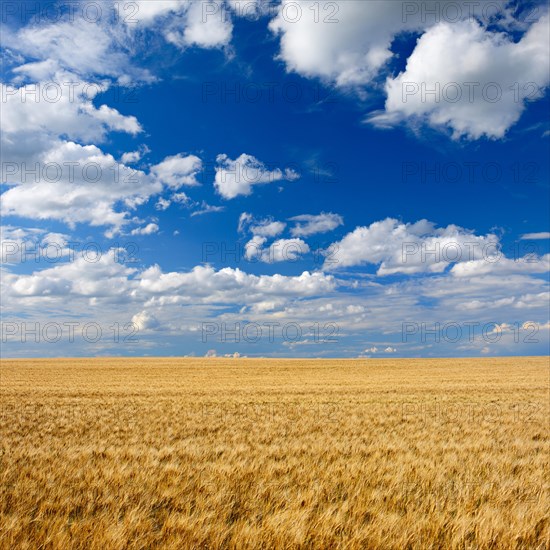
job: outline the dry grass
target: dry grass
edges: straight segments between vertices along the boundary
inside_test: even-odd
[[[187,359],[4,360],[0,366],[1,415],[0,510],[0,548],[11,549],[233,548],[412,549],[549,549],[549,366],[547,358],[504,359],[367,361],[315,360],[310,361]]]

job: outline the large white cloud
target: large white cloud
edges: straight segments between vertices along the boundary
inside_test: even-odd
[[[305,1],[283,0],[270,24],[270,29],[280,36],[280,59],[284,61],[287,69],[308,77],[318,77],[337,86],[363,85],[371,83],[392,56],[391,44],[396,35],[404,31],[421,31],[444,19],[483,17],[487,21],[495,16],[506,17],[508,12],[503,9],[505,1],[492,2],[492,10],[485,10],[482,3],[449,1],[445,0],[418,2],[375,0],[362,1],[352,0],[324,1],[309,0]]]
[[[116,162],[112,155],[106,154],[93,144],[84,146],[69,141],[56,143],[53,148],[34,160],[36,165],[30,162],[26,169],[38,169],[36,176],[31,173],[25,174],[23,164],[17,167],[18,172],[8,179],[8,183],[15,184],[2,194],[1,210],[3,215],[14,215],[36,219],[58,219],[73,225],[79,222],[119,227],[125,222],[126,215],[124,211],[117,212],[114,208],[117,201],[132,201],[143,202],[152,194],[162,190],[161,184],[151,180],[143,172],[131,169]]]
[[[370,82],[385,63],[391,56],[390,46],[393,36],[404,27],[401,2],[371,1],[364,2],[360,1],[318,2],[313,1],[295,2],[291,0],[283,0],[278,15],[270,22],[270,29],[280,35],[280,58],[285,62],[287,69],[309,77],[319,77],[341,86],[363,84]]]
[[[492,258],[472,260],[459,263],[453,266],[451,273],[453,276],[462,278],[467,277],[475,277],[489,274],[500,275],[505,275],[527,273],[546,273],[550,271],[550,253],[543,256],[529,255],[523,258],[514,259],[497,256]]]
[[[42,134],[48,136],[66,136],[70,139],[86,141],[102,141],[108,131],[120,131],[135,135],[141,132],[142,128],[135,117],[122,115],[115,109],[102,104],[98,109],[92,103],[98,92],[106,90],[109,86],[108,82],[95,83],[79,80],[75,74],[66,72],[58,72],[52,81],[42,81],[18,87],[0,83],[3,107],[2,118],[3,141],[8,145],[18,140],[18,135],[27,133]],[[24,142],[18,144],[22,148],[26,147]]]
[[[309,297],[334,291],[336,283],[332,276],[317,272],[311,273],[305,272],[298,276],[285,276],[277,274],[273,276],[248,274],[239,269],[225,268],[218,271],[209,266],[198,266],[189,272],[179,272],[163,273],[159,266],[153,266],[144,271],[140,276],[140,289],[148,293],[159,294],[176,294],[191,300],[199,298],[208,303],[241,303],[245,304],[261,300],[268,296],[285,298],[298,297]]]
[[[180,156],[169,158],[155,166],[154,173],[149,173],[128,167],[116,161],[112,155],[105,153],[95,145],[83,145],[70,141],[55,142],[52,148],[22,163],[11,163],[8,167],[11,171],[3,173],[3,178],[11,187],[1,195],[1,215],[14,215],[35,219],[50,219],[63,221],[73,226],[77,223],[88,223],[95,226],[106,226],[117,231],[130,221],[130,212],[153,196],[163,191],[164,185],[174,188],[185,183],[192,184],[200,164],[200,158]]]
[[[51,77],[58,69],[66,69],[87,79],[97,76],[106,76],[115,78],[119,83],[124,84],[155,80],[148,70],[138,68],[131,62],[133,43],[130,28],[122,24],[114,24],[105,16],[98,18],[97,23],[94,19],[88,20],[78,14],[55,22],[39,22],[22,27],[15,34],[7,33],[6,45],[36,61],[46,63],[25,65],[19,68],[18,72],[32,76]]]
[[[542,16],[517,43],[503,33],[489,32],[477,22],[442,23],[430,29],[419,39],[415,49],[408,60],[406,70],[394,78],[388,78],[386,85],[387,98],[384,113],[376,115],[370,119],[372,123],[380,125],[393,124],[405,119],[417,119],[433,126],[450,128],[455,138],[466,137],[474,140],[484,136],[491,138],[502,138],[510,127],[518,121],[528,101],[539,99],[550,81],[550,34],[548,16]]]
[[[91,256],[80,255],[72,262],[59,265],[37,271],[29,275],[20,275],[8,274],[6,282],[15,296],[26,297],[39,296],[46,297],[59,296],[64,297],[68,296],[94,298],[109,296],[118,296],[127,294],[129,287],[129,277],[136,272],[136,268],[130,268],[116,260],[116,254],[113,250],[108,253]]]
[[[162,189],[162,185],[141,171],[132,169],[115,161],[113,156],[102,151],[96,144],[104,141],[109,131],[119,131],[136,135],[143,130],[135,117],[123,115],[107,105],[94,106],[93,101],[99,92],[109,88],[109,81],[93,82],[84,81],[72,72],[57,71],[52,81],[41,81],[20,86],[1,85],[4,103],[1,142],[3,159],[1,181],[11,187],[2,194],[1,215],[14,215],[36,219],[58,219],[72,225],[78,222],[118,227],[127,221],[128,211],[114,208],[119,202],[128,207],[134,207]]]
[[[225,268],[218,271],[209,266],[198,266],[187,272],[163,272],[158,265],[141,270],[123,265],[115,250],[101,255],[77,255],[74,261],[35,271],[29,275],[5,274],[4,282],[12,297],[65,297],[69,296],[86,298],[111,296],[117,299],[124,297],[128,301],[137,301],[143,303],[152,298],[161,297],[165,300],[174,297],[187,303],[206,304],[222,303],[231,304],[249,304],[271,298],[290,300],[328,294],[336,289],[336,281],[332,276],[317,272],[305,272],[298,276],[268,275],[253,275],[238,269]]]
[[[331,246],[330,253],[325,264],[325,269],[333,269],[370,264],[378,266],[377,275],[388,275],[402,273],[436,273],[444,271],[450,264],[474,260],[490,260],[499,253],[499,239],[493,234],[478,236],[472,232],[458,226],[450,225],[444,228],[436,228],[435,224],[426,220],[422,220],[412,224],[400,222],[396,219],[389,218],[373,223],[369,226],[359,227]]]

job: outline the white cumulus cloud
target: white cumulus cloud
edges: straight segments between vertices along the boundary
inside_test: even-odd
[[[176,155],[167,157],[161,162],[151,167],[150,171],[158,180],[172,188],[177,189],[184,185],[191,186],[195,186],[199,184],[196,178],[197,174],[202,170],[202,163],[201,159],[194,155],[185,156],[181,154]]]
[[[340,241],[331,245],[330,260],[325,262],[325,269],[329,269],[370,264],[378,266],[377,275],[389,275],[399,273],[432,273],[441,272],[454,263],[480,259],[483,263],[487,263],[486,259],[498,253],[498,238],[494,235],[477,236],[473,232],[455,225],[450,225],[444,228],[437,228],[432,222],[421,220],[415,223],[404,223],[391,218],[373,223],[369,226],[359,227],[349,233]]]
[[[343,224],[343,219],[341,215],[330,213],[322,213],[318,215],[301,215],[290,218],[289,220],[297,223],[290,231],[294,237],[305,237],[320,233],[330,232]]]
[[[251,155],[243,154],[234,160],[230,159],[226,154],[220,154],[217,158],[217,163],[214,185],[218,193],[223,197],[227,199],[232,199],[241,195],[246,196],[251,194],[253,186],[266,184],[282,180],[292,181],[298,179],[299,175],[295,170],[288,168],[284,170],[276,167],[271,169],[262,162]]]
[[[384,113],[373,116],[370,121],[376,125],[389,125],[402,120],[419,120],[435,127],[450,129],[454,138],[478,139],[484,136],[495,139],[502,138],[519,119],[527,102],[541,98],[550,81],[550,46],[549,20],[546,15],[533,24],[519,41],[515,42],[504,33],[488,31],[476,21],[465,21],[458,23],[441,23],[428,30],[418,41],[415,49],[408,60],[406,70],[394,78],[389,78],[386,83],[387,98]]]

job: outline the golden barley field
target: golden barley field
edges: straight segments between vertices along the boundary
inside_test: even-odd
[[[546,549],[550,548],[549,439],[550,368],[548,358],[400,360],[150,359],[3,360],[0,365],[1,416],[0,497],[0,548],[5,549],[304,549]]]

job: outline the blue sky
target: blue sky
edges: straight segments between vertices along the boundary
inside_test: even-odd
[[[280,2],[196,1],[77,3],[44,2],[31,14],[26,3],[12,2],[2,8],[2,347],[4,356],[159,355],[221,355],[327,357],[400,357],[530,355],[548,354],[550,319],[548,282],[549,250],[549,52],[547,7],[543,2],[497,2],[490,11],[470,2]]]

